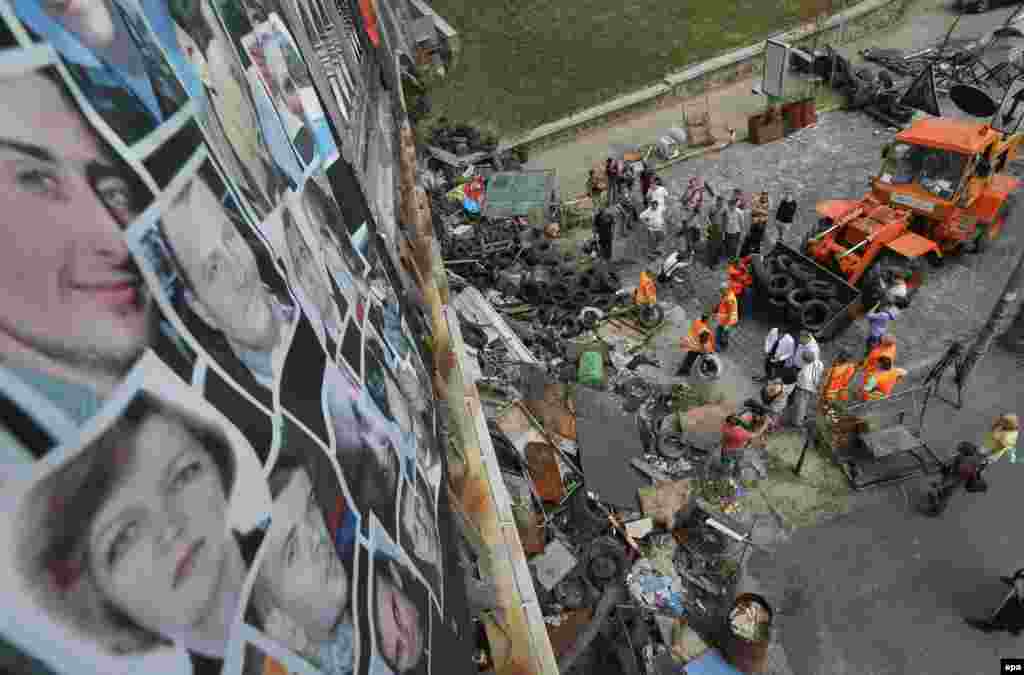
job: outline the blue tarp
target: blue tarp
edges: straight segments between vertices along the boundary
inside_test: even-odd
[[[685,667],[685,673],[688,675],[743,675],[743,673],[735,668],[726,661],[721,653],[716,649],[709,649],[698,658],[689,662]]]

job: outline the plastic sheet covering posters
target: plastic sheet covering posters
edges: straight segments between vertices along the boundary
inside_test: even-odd
[[[367,219],[354,222],[324,173],[342,161],[301,53],[279,7],[224,0],[6,0],[0,3],[0,160],[0,462],[0,581],[4,606],[0,626],[6,654],[18,654],[40,673],[275,673],[378,674],[419,673],[471,664],[448,618],[444,546],[450,533],[442,509],[443,456],[437,445],[434,406],[419,339]]]

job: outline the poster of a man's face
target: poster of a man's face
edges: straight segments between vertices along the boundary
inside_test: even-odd
[[[6,243],[0,256],[0,353],[4,361],[99,390],[108,390],[139,356],[151,339],[155,319],[151,298],[123,240],[121,229],[151,200],[148,192],[122,163],[117,162],[77,110],[53,68],[14,76],[0,76],[4,102],[0,109],[0,206],[0,230]]]
[[[272,523],[267,535],[261,566],[251,600],[253,618],[270,638],[319,666],[322,672],[334,675],[346,675],[354,669],[355,629],[352,603],[353,569],[358,516],[341,489],[336,472],[328,457],[299,428],[291,426],[284,435],[282,452],[269,478],[271,495],[274,500]]]
[[[259,239],[216,194],[224,188],[208,163],[170,199],[157,226],[183,285],[183,292],[172,300],[178,313],[214,359],[259,400],[268,402],[277,380],[282,349],[288,337],[295,312],[289,297],[271,289],[283,283],[280,279],[264,279],[275,272]],[[264,264],[259,264],[258,255],[264,258]]]
[[[186,103],[187,96],[171,67],[160,52],[157,42],[136,5],[119,0],[85,0],[75,3],[52,0],[16,0],[13,4],[18,16],[28,29],[38,37],[55,45],[86,99],[112,131],[128,146],[145,137],[178,111]]]
[[[187,390],[162,384],[159,395],[149,390],[138,391],[81,451],[67,454],[68,460],[30,486],[15,512],[14,547],[17,570],[30,598],[49,617],[113,657],[140,656],[172,643],[199,658],[223,660],[232,618],[238,610],[245,575],[263,535],[257,524],[265,518],[269,500],[265,485],[260,488],[258,463],[241,437]]]

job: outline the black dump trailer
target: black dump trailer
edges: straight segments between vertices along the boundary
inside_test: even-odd
[[[795,250],[779,242],[772,251],[759,259],[755,256],[751,265],[754,278],[755,307],[764,318],[777,322],[784,321],[790,325],[807,329],[820,341],[828,341],[842,333],[863,310],[862,292],[835,273]]]

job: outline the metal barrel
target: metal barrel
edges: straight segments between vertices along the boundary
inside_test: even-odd
[[[727,646],[727,657],[730,663],[740,671],[749,675],[765,672],[767,662],[770,640],[750,641],[738,635],[729,626]],[[774,616],[773,610],[765,598],[757,594],[745,593],[737,596],[730,610],[745,604],[754,603],[761,605],[766,609],[769,617],[769,630],[771,627]],[[726,619],[728,623],[728,614]]]

